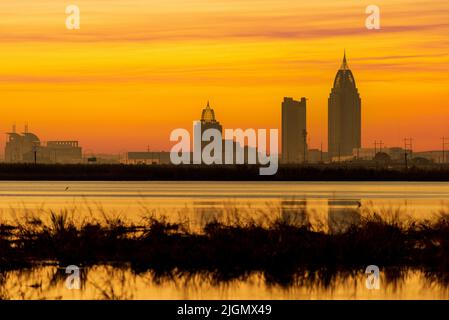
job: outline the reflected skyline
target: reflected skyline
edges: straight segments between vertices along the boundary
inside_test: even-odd
[[[141,272],[126,266],[100,265],[81,269],[82,290],[66,290],[64,269],[53,266],[40,266],[30,269],[0,272],[0,299],[103,299],[110,300],[133,299],[270,299],[302,300],[317,299],[449,299],[449,292],[446,275],[430,270],[418,270],[403,268],[389,268],[381,271],[382,290],[367,290],[364,283],[366,279],[363,270],[322,270],[305,269],[291,275],[288,282],[274,275],[256,272],[229,278],[206,272],[192,273],[176,271],[161,273],[152,270]]]
[[[251,225],[252,221],[271,221],[277,217],[290,224],[301,227],[311,225],[318,237],[340,233],[372,212],[382,215],[397,214],[406,221],[410,216],[417,221],[434,217],[440,211],[448,212],[449,204],[444,205],[444,201],[449,198],[449,183],[406,183],[295,182],[290,183],[264,182],[62,182],[0,182],[0,222],[21,221],[22,216],[28,217],[26,221],[35,217],[42,218],[45,222],[51,209],[60,214],[67,207],[69,216],[76,221],[103,221],[107,217],[140,225],[145,217],[166,217],[167,221],[182,222],[184,227],[193,232],[199,231],[207,223],[215,221],[228,221],[231,225],[239,221]],[[13,270],[7,268],[0,272],[0,297],[64,299],[92,298],[97,299],[254,299],[256,290],[258,299],[416,299],[449,299],[447,274],[442,270],[388,268],[382,271],[383,290],[376,292],[369,291],[364,287],[365,275],[363,269],[333,268],[326,264],[314,267],[306,263],[297,270],[279,267],[258,272],[256,267],[249,265],[246,269],[217,267],[210,269],[205,261],[198,261],[199,267],[189,269],[189,264],[152,269],[152,264],[126,262],[119,265],[106,265],[81,266],[82,290],[74,292],[64,288],[65,273],[64,262],[59,262],[60,269],[52,260]]]
[[[329,232],[333,234],[340,233],[346,231],[351,225],[358,224],[361,220],[361,214],[360,210],[362,205],[360,199],[356,200],[328,200],[329,211],[328,212],[328,224]]]

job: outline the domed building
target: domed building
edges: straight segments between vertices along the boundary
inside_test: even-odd
[[[43,144],[37,135],[28,131],[27,125],[24,132],[20,134],[16,132],[15,125],[12,131],[7,133],[8,137],[5,147],[5,162],[12,163],[78,163],[82,162],[82,148],[78,146],[78,141],[49,141]]]
[[[206,107],[202,110],[201,121],[201,136],[203,136],[204,131],[208,130],[209,129],[215,129],[219,131],[221,135],[222,133],[222,127],[220,123],[216,120],[214,111],[210,106],[209,100]],[[211,142],[207,142],[202,141],[201,144],[201,150]]]
[[[336,75],[333,86],[328,101],[328,143],[329,159],[336,159],[341,157],[353,155],[353,150],[361,147],[361,100],[352,71],[348,67],[345,53],[342,64]]]
[[[202,110],[202,112],[201,121],[205,123],[214,123],[216,122],[214,110],[210,107],[210,105],[209,100],[206,107],[206,108]]]
[[[26,162],[26,158],[33,154],[40,146],[41,143],[39,138],[35,134],[28,132],[27,125],[25,128],[25,132],[21,134],[16,133],[15,127],[14,125],[12,132],[7,133],[8,137],[5,147],[5,161],[13,163],[16,162]]]
[[[209,100],[206,107],[202,110],[201,123],[202,132],[206,130],[211,128],[219,130],[221,134],[222,132],[222,127],[220,123],[216,120],[214,111],[210,106]]]

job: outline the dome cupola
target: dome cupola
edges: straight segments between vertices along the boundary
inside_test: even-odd
[[[216,122],[214,110],[210,107],[209,100],[206,107],[202,112],[201,121],[204,122],[210,123],[211,122]]]

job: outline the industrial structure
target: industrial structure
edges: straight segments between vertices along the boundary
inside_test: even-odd
[[[17,133],[14,125],[12,132],[7,133],[8,137],[5,147],[5,162],[12,163],[63,163],[82,163],[82,149],[79,145],[78,141],[49,141],[46,143],[41,142],[37,135],[28,131],[28,127],[26,125],[24,133]]]
[[[126,164],[141,164],[154,165],[169,164],[171,163],[170,158],[170,152],[152,152],[149,151],[145,152],[128,152],[127,155],[126,160]]]

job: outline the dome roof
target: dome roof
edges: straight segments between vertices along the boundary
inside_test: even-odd
[[[349,87],[355,89],[356,87],[355,80],[352,72],[349,68],[347,63],[346,54],[344,54],[344,56],[342,64],[335,78],[334,83],[334,88],[339,89],[337,88],[342,88]]]
[[[209,102],[208,102],[206,107],[204,110],[203,108],[201,120],[203,122],[214,122],[216,121],[215,118],[214,110],[211,108]]]
[[[25,140],[31,142],[40,142],[40,140],[35,134],[27,132],[25,132],[24,134],[23,132],[24,138]]]

